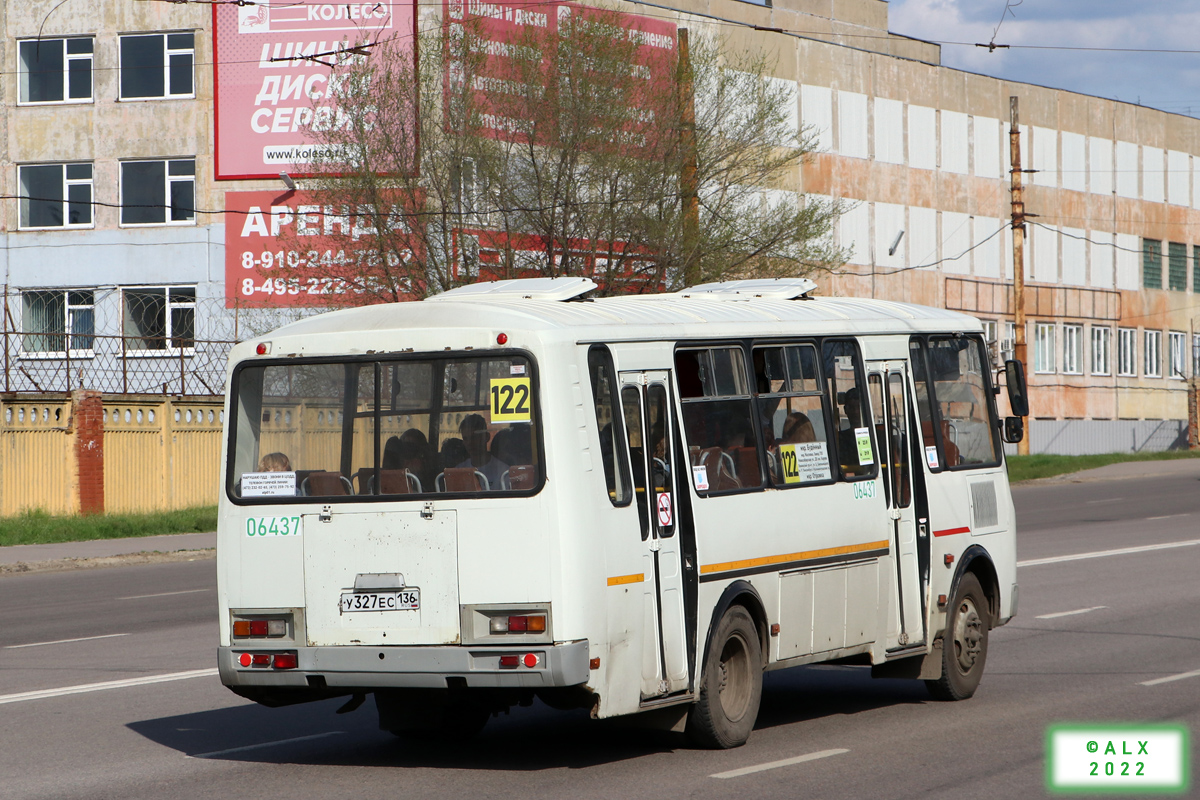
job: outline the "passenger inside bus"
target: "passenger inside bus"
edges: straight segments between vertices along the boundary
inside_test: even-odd
[[[788,415],[784,423],[780,441],[784,443],[802,443],[818,441],[811,419],[803,412],[796,411]]]
[[[503,474],[508,468],[508,464],[493,456],[487,447],[491,437],[486,421],[481,414],[470,414],[464,418],[460,426],[460,432],[469,457],[456,465],[459,468],[472,468],[486,476],[490,488],[497,489],[501,487]]]
[[[862,405],[858,386],[853,386],[838,397],[842,409],[839,421],[837,438],[840,463],[846,474],[859,474],[862,470],[858,454],[856,428],[864,427],[862,416]]]
[[[258,472],[287,472],[292,471],[290,460],[287,455],[281,452],[274,452],[264,455],[261,459],[258,468]]]

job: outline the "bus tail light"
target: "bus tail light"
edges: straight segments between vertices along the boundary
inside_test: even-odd
[[[515,655],[501,655],[499,661],[500,668],[516,668],[519,664],[519,656]]]
[[[511,616],[498,616],[490,618],[489,629],[490,633],[544,633],[546,629],[546,615],[513,615]]]
[[[275,669],[296,669],[298,665],[297,655],[294,653],[278,653],[273,656],[272,665]]]
[[[252,665],[256,667],[265,667],[270,665],[271,659],[270,654],[262,653],[252,654]]]
[[[234,638],[259,638],[282,637],[287,635],[287,619],[237,619],[233,621],[232,632]]]

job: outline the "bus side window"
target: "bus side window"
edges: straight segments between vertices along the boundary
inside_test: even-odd
[[[866,406],[867,389],[863,374],[862,360],[855,342],[847,340],[831,340],[823,343],[822,353],[824,370],[830,401],[833,409],[836,446],[842,477],[846,479],[873,477],[877,470],[873,436]]]
[[[596,345],[589,350],[588,360],[597,426],[600,437],[600,452],[609,500],[615,507],[627,506],[632,498],[631,483],[628,464],[624,457],[625,449],[622,445],[623,429],[621,415],[615,413],[615,375],[611,355],[605,346]]]
[[[769,477],[772,485],[779,487],[831,480],[833,476],[829,460],[828,429],[821,391],[816,347],[810,344],[754,348],[754,361],[758,416],[767,448]]]
[[[752,414],[751,397],[743,350],[739,347],[715,347],[711,348],[679,350],[676,354],[676,372],[682,400],[682,413],[692,470],[693,483],[699,493],[706,494],[761,488],[763,479]]]

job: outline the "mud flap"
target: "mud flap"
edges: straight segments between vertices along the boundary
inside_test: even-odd
[[[931,650],[927,655],[910,657],[880,664],[872,665],[871,672],[873,678],[928,680],[937,680],[941,678],[943,665],[943,638],[938,638],[933,643]]]

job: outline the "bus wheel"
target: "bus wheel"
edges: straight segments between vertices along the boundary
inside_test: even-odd
[[[966,573],[962,577],[956,590],[943,645],[942,678],[925,682],[934,699],[950,701],[964,700],[972,696],[980,682],[986,663],[989,625],[987,599],[975,574]]]
[[[760,705],[762,685],[762,664],[760,642],[756,625],[744,607],[734,605],[726,612],[717,627],[709,646],[703,669],[699,697],[689,713],[686,733],[694,743],[705,748],[722,749],[740,746],[746,742],[754,726]]]

